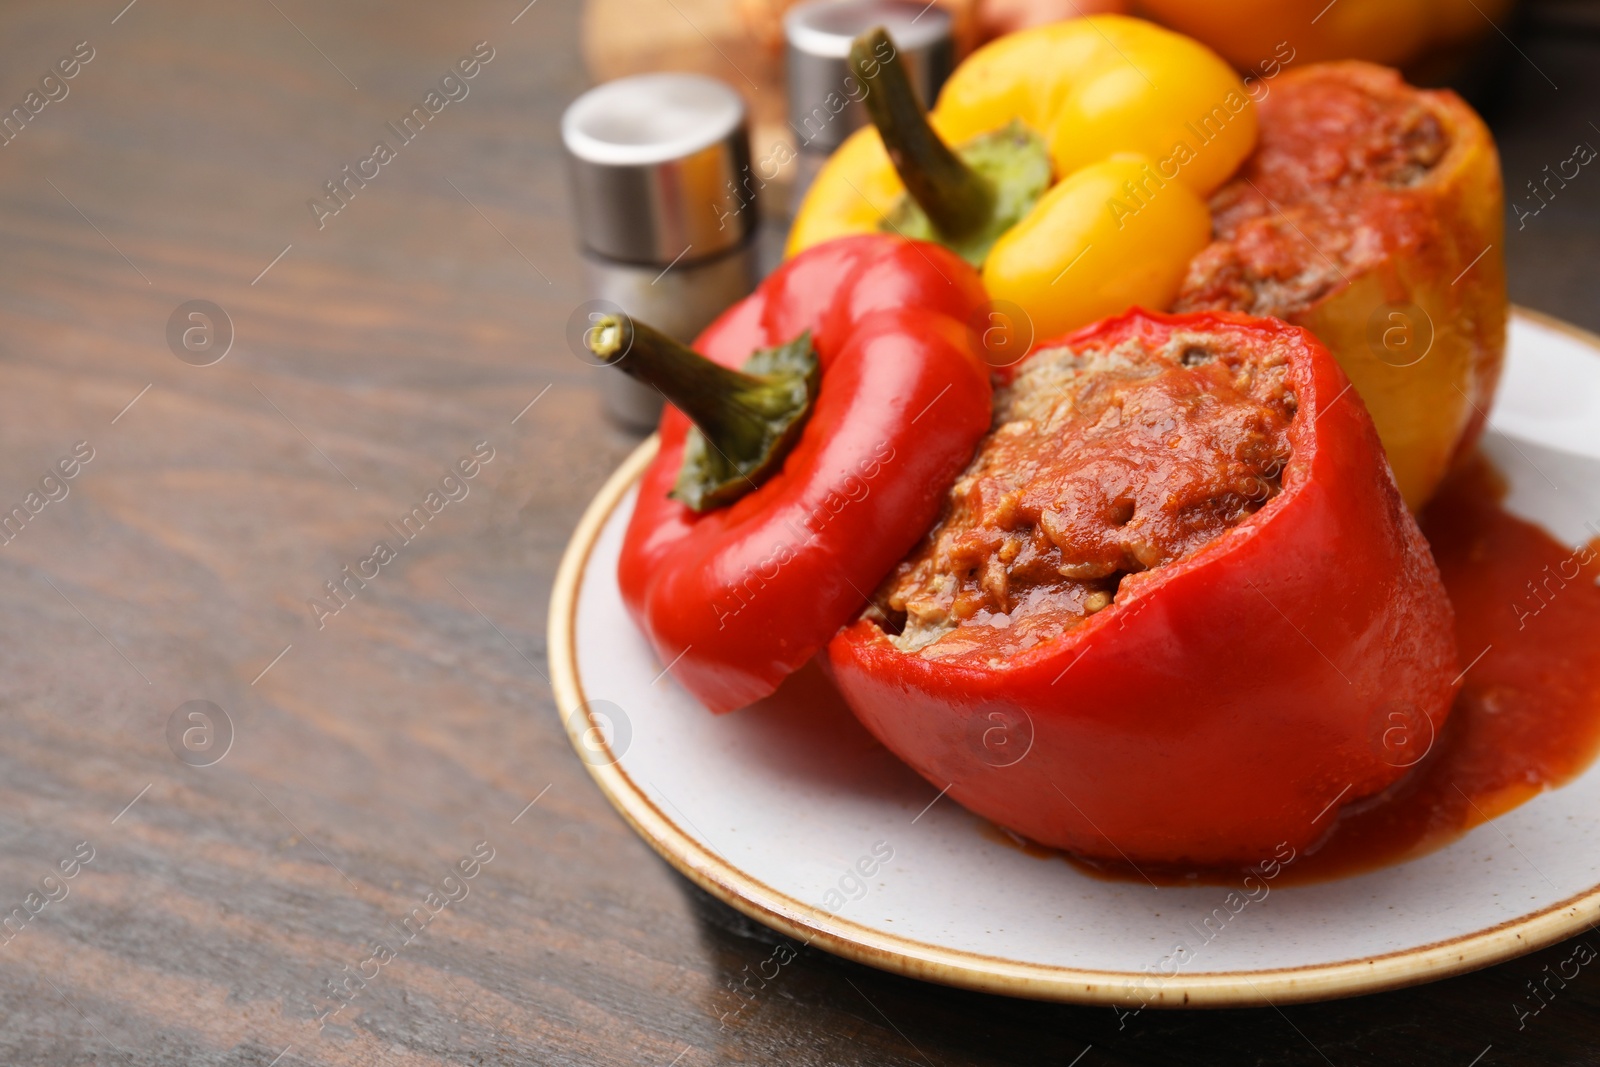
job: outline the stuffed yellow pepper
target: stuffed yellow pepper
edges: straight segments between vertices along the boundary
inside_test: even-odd
[[[1373,417],[1403,496],[1414,510],[1426,501],[1457,459],[1474,444],[1485,422],[1503,362],[1508,308],[1503,257],[1503,197],[1496,145],[1482,120],[1455,93],[1414,89],[1388,68],[1350,61],[1312,65],[1283,74],[1261,105],[1261,142],[1237,175],[1212,197],[1214,240],[1190,265],[1175,310],[1227,309],[1278,317],[1310,329],[1334,352]]]

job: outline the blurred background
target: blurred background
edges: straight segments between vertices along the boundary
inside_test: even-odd
[[[592,84],[657,69],[704,72],[745,97],[758,158],[787,137],[780,1],[760,0],[463,0],[452,3],[148,0],[63,4],[13,0],[0,8],[0,104],[12,117],[0,146],[0,501],[20,500],[63,455],[90,456],[77,477],[0,549],[0,912],[23,904],[65,857],[93,853],[63,895],[0,936],[0,1062],[23,1064],[990,1064],[1584,1064],[1600,1045],[1600,980],[1586,973],[1523,1027],[1512,1005],[1570,942],[1473,976],[1351,1001],[1268,1010],[1139,1015],[984,997],[893,977],[807,949],[743,1010],[731,989],[783,942],[678,878],[610,809],[570,750],[545,677],[545,611],[557,562],[582,508],[639,437],[606,415],[601,371],[572,354],[567,324],[594,289],[580,250],[559,125],[563,109]],[[1325,4],[1151,0],[1141,10],[1202,38],[1246,69],[1291,40],[1299,62],[1351,54],[1402,65],[1418,81],[1458,86],[1487,117],[1499,140],[1509,202],[1505,251],[1514,302],[1600,331],[1600,177],[1586,169],[1536,206],[1528,187],[1582,144],[1600,144],[1600,3],[1340,0]],[[492,855],[471,889],[338,1012],[374,938],[483,842]],[[424,532],[340,602],[325,596],[466,455],[492,456]],[[1121,5],[1078,0],[954,0],[949,9],[959,49],[1010,27]],[[777,258],[796,165],[761,190],[756,266]],[[390,133],[436,90],[445,98],[418,132]],[[392,148],[374,176],[352,181],[381,139]],[[205,728],[200,756],[184,731]]]

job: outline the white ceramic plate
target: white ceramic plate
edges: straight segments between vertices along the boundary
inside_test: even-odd
[[[578,526],[558,576],[548,625],[554,689],[574,744],[608,798],[643,837],[687,877],[740,911],[801,941],[877,967],[938,982],[1025,997],[1123,1005],[1250,1005],[1342,996],[1431,980],[1531,951],[1588,928],[1600,911],[1600,765],[1420,859],[1335,882],[1273,888],[1241,908],[1226,886],[1163,887],[1091,878],[1063,862],[1039,860],[994,840],[992,831],[897,761],[862,729],[812,665],[771,699],[730,716],[711,716],[665,673],[623,609],[613,573],[636,479],[655,451],[653,439],[637,450],[601,491]],[[1508,364],[1484,448],[1512,483],[1507,507],[1576,545],[1588,541],[1600,507],[1600,339],[1520,310],[1512,320]]]

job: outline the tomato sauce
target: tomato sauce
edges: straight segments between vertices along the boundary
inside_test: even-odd
[[[1214,240],[1192,263],[1173,311],[1221,308],[1288,318],[1348,283],[1349,276],[1376,264],[1396,250],[1442,239],[1429,224],[1437,194],[1426,181],[1450,147],[1449,135],[1438,111],[1446,94],[1413,89],[1392,73],[1356,73],[1331,63],[1281,85],[1260,105],[1260,144],[1238,174],[1211,197]]]
[[[1387,745],[1415,768],[1387,791],[1341,810],[1324,840],[1282,868],[1279,883],[1306,883],[1344,877],[1410,859],[1445,846],[1472,828],[1578,776],[1600,750],[1600,538],[1576,550],[1502,508],[1505,484],[1480,457],[1447,482],[1421,518],[1456,613],[1456,637],[1464,681],[1451,715],[1436,738],[1398,719]],[[1237,880],[1238,872],[1118,868],[1066,857],[1074,866],[1099,877],[1173,884],[1225,884]],[[1059,855],[996,828],[986,836],[1036,855]]]
[[[1176,334],[1158,350],[1127,343],[1112,350],[1051,348],[1033,354],[995,400],[995,428],[951,490],[945,514],[925,540],[888,579],[877,606],[885,629],[901,648],[934,658],[996,663],[1061,634],[1117,600],[1124,579],[1188,555],[1252,514],[1278,491],[1290,451],[1286,435],[1297,404],[1286,384],[1289,356],[1274,345],[1255,346],[1226,331]]]

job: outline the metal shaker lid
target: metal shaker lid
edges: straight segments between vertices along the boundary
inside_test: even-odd
[[[687,73],[657,73],[622,78],[594,88],[571,103],[562,117],[562,128],[580,243],[597,254],[626,262],[653,264],[695,261],[740,245],[758,222],[752,195],[744,186],[750,160],[746,106],[737,92],[713,78]]]
[[[790,127],[803,150],[830,152],[869,120],[860,102],[865,91],[847,65],[852,38],[879,25],[887,28],[915,88],[928,107],[953,68],[954,50],[951,13],[933,3],[898,0],[814,0],[792,8],[785,16],[787,75]]]

